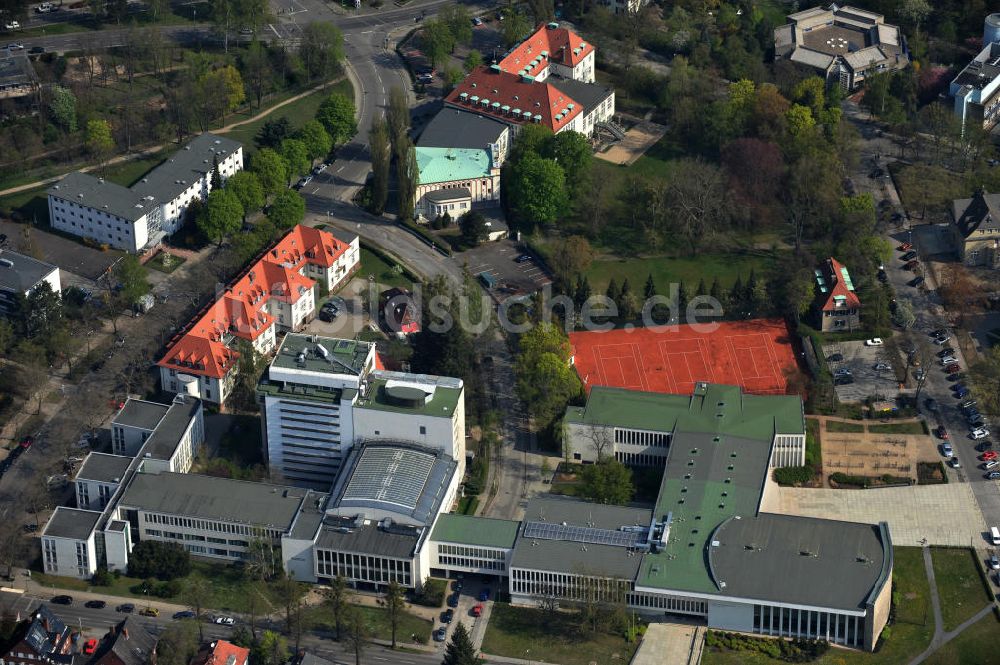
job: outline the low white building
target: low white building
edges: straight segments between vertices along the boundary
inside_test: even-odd
[[[165,237],[178,231],[183,223],[184,212],[193,200],[206,200],[211,188],[211,176],[216,164],[223,181],[243,168],[243,146],[234,141],[206,133],[197,137],[130,188],[125,187],[82,172],[71,173],[47,190],[50,225],[56,229],[104,245],[132,253],[138,253],[155,246]]]
[[[205,437],[203,409],[201,400],[180,394],[172,404],[168,405],[142,400],[129,399],[112,421],[112,448],[115,455],[133,457],[142,451],[148,463],[162,470],[187,473]]]
[[[19,253],[8,250],[0,249],[0,315],[10,315],[16,311],[20,298],[27,297],[44,283],[57,295],[61,295],[61,281],[58,267]]]
[[[966,123],[972,123],[986,129],[992,128],[1000,119],[1000,12],[986,16],[984,30],[983,47],[979,54],[954,78],[949,87],[949,94],[954,100],[954,113],[964,127]]]

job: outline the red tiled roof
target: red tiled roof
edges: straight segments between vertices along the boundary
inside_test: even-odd
[[[516,73],[527,67],[541,55],[542,61],[528,74],[537,75],[542,68],[547,67],[549,60],[568,67],[572,67],[582,62],[585,57],[594,51],[594,47],[576,34],[565,28],[551,27],[555,24],[540,24],[534,33],[517,46],[499,63],[502,69]]]
[[[252,341],[269,328],[274,320],[265,307],[270,298],[277,298],[284,302],[297,302],[302,289],[311,289],[315,281],[299,273],[304,263],[330,268],[349,246],[326,231],[300,225],[292,229],[227,288],[223,295],[197,315],[186,331],[170,342],[166,355],[156,364],[192,374],[223,378],[240,355],[225,345],[224,337],[230,335]]]
[[[822,301],[822,311],[831,311],[841,309],[857,308],[861,306],[859,299],[853,288],[849,288],[845,282],[844,275],[846,268],[831,256],[823,264],[820,271],[824,280],[827,291],[819,293],[818,298]],[[836,306],[837,299],[842,299],[844,304]]]
[[[500,71],[484,66],[472,71],[447,97],[445,103],[460,109],[474,112],[506,122],[526,123],[530,121],[523,113],[529,110],[532,123],[535,116],[540,116],[539,122],[556,132],[568,124],[583,111],[583,106],[548,82],[533,82],[524,80],[521,76],[504,71]],[[514,110],[520,111],[516,116]]]
[[[244,665],[248,662],[250,650],[246,648],[242,648],[224,640],[219,640],[201,649],[191,661],[191,665]]]

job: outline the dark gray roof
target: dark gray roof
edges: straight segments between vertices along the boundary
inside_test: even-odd
[[[0,57],[0,90],[35,84],[38,80],[30,60],[26,54],[12,54],[7,51],[0,51],[3,57]]]
[[[585,116],[613,94],[613,90],[599,85],[551,75],[546,81],[552,84],[559,90],[583,106]]]
[[[60,619],[45,605],[40,605],[32,616],[23,639],[34,650],[37,655],[43,656],[47,660],[51,659],[57,662],[69,662],[70,658],[66,658],[60,653],[70,637],[71,632],[64,622]]]
[[[725,595],[742,598],[847,610],[861,610],[885,582],[891,562],[891,543],[886,525],[861,524],[787,515],[761,514],[729,519],[718,528],[712,538],[720,544],[709,547],[709,563],[713,579]]]
[[[330,233],[337,239],[349,245],[358,240],[359,236],[355,233],[349,231],[345,231],[335,227],[327,226],[322,230],[324,230]]]
[[[47,191],[47,195],[103,211],[129,221],[136,221],[157,207],[157,201],[147,199],[144,195],[125,187],[82,172],[74,172],[69,174],[58,183],[51,186]]]
[[[330,508],[346,512],[352,508],[382,510],[407,516],[415,521],[429,526],[434,520],[457,466],[456,461],[447,456],[444,451],[407,443],[372,441],[354,447],[331,492]]]
[[[350,517],[327,517],[316,540],[315,548],[406,559],[412,558],[422,530],[397,524],[384,526],[379,521]]]
[[[101,512],[58,506],[51,516],[43,531],[42,535],[77,540],[86,540],[91,534],[102,514]]]
[[[177,401],[170,405],[165,415],[156,427],[154,432],[146,442],[142,449],[142,453],[156,459],[168,460],[172,457],[184,433],[192,420],[201,408],[201,400],[191,397],[185,397],[183,402]]]
[[[119,482],[132,462],[132,457],[100,453],[90,453],[77,473],[76,480],[90,480],[109,483]]]
[[[165,472],[157,474],[138,473],[121,499],[120,505],[159,513],[286,529],[290,527],[308,490],[292,487],[190,474]]]
[[[302,540],[313,539],[325,515],[324,507],[329,497],[328,494],[310,490],[304,499],[298,514],[295,518],[290,534],[291,538]]]
[[[456,109],[446,108],[436,114],[424,129],[417,142],[418,147],[454,148],[459,149],[485,149],[490,143],[496,143],[507,128],[505,124],[486,117]]]
[[[463,187],[461,188],[451,188],[435,190],[425,194],[426,198],[431,201],[437,203],[466,199],[471,198],[472,195],[469,189]]]
[[[170,201],[182,193],[213,168],[215,155],[220,162],[242,147],[239,142],[209,133],[204,133],[194,139],[132,186],[132,190],[138,194],[151,195],[162,201]]]
[[[129,399],[113,420],[114,424],[153,431],[169,410],[169,405],[143,400]]]
[[[961,235],[967,238],[977,231],[982,230],[994,232],[1000,230],[1000,194],[990,194],[979,191],[972,198],[954,200],[952,212],[954,222]]]
[[[544,522],[559,524],[564,522],[568,525],[587,526],[594,528],[615,530],[622,526],[633,525],[649,527],[652,515],[650,508],[645,508],[599,504],[566,497],[554,496],[541,496],[530,501],[525,509],[524,522]]]
[[[31,290],[44,278],[54,270],[58,270],[57,266],[8,250],[0,250],[0,290],[7,290],[22,294]],[[13,265],[7,265],[8,261]]]
[[[95,658],[95,663],[111,652],[125,665],[145,665],[150,662],[150,657],[156,646],[158,638],[147,631],[145,627],[134,617],[127,617],[111,629],[102,647],[98,652]]]

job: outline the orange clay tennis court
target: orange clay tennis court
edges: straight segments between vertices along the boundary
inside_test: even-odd
[[[696,382],[708,382],[741,386],[745,392],[756,394],[785,394],[788,376],[798,370],[787,327],[782,320],[758,319],[739,322],[721,322],[713,332],[697,332],[688,325],[625,329],[603,332],[575,332],[568,335],[573,348],[575,367],[587,390],[596,385],[619,387],[635,390],[676,394],[691,394]]]

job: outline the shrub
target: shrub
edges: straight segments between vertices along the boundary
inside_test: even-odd
[[[133,548],[128,565],[129,575],[133,577],[148,578],[155,578],[166,581],[185,576],[190,573],[191,568],[190,555],[180,544],[152,541],[142,541]]]
[[[813,467],[809,466],[794,466],[775,469],[773,475],[774,479],[779,485],[786,486],[801,484],[811,481],[815,473]]]
[[[114,577],[105,566],[97,569],[91,581],[94,586],[111,586],[114,580]]]
[[[417,604],[430,607],[439,607],[443,605],[447,589],[447,581],[442,579],[432,578],[428,577],[424,582],[421,593],[414,597],[414,603]]]

